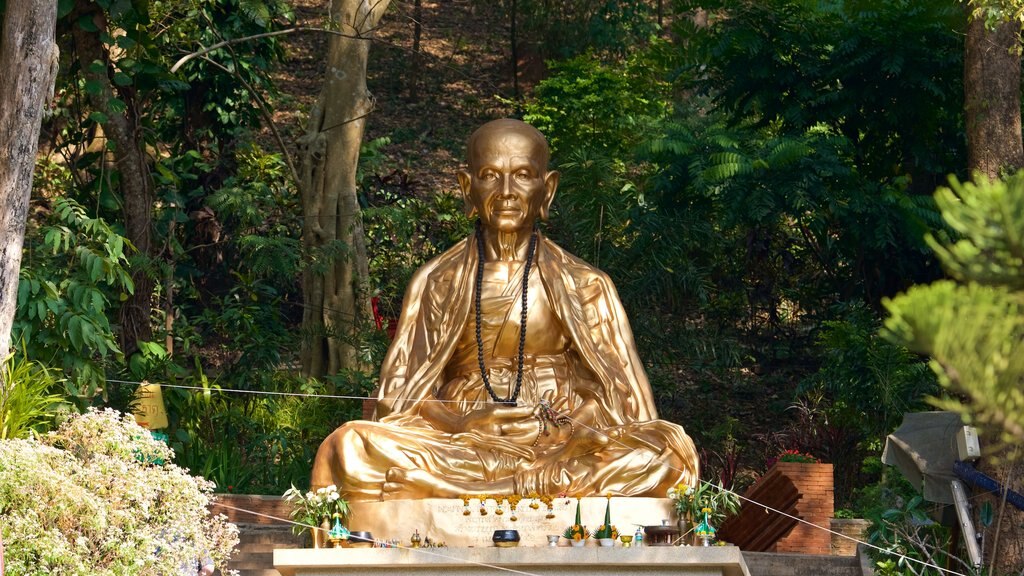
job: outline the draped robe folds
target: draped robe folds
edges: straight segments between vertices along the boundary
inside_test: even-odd
[[[420,268],[409,285],[394,339],[382,365],[375,421],[352,421],[341,426],[322,443],[314,464],[312,486],[336,484],[353,500],[375,500],[392,494],[381,493],[389,470],[422,470],[462,486],[478,487],[465,493],[494,493],[495,482],[518,494],[613,494],[627,496],[662,496],[676,483],[696,484],[698,477],[698,460],[693,444],[680,425],[657,419],[651,389],[637,354],[629,324],[614,287],[606,275],[541,236],[534,260],[546,299],[571,345],[565,353],[568,368],[558,374],[556,410],[573,418],[575,433],[566,443],[547,445],[514,444],[502,436],[489,436],[478,431],[446,432],[420,412],[421,403],[443,399],[461,401],[448,404],[450,410],[463,411],[483,407],[487,402],[479,377],[470,384],[450,385],[446,373],[468,321],[472,322],[477,252],[472,236]],[[426,493],[422,489],[393,497],[423,496],[454,497],[458,494]],[[529,374],[525,374],[520,405],[528,398]],[[528,361],[523,371],[534,369]]]

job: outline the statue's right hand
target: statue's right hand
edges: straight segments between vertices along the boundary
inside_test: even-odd
[[[497,405],[469,411],[461,417],[461,431],[468,432],[476,432],[495,436],[514,435],[521,432],[520,428],[524,428],[526,424],[534,422],[534,407],[509,407]],[[537,425],[533,423],[533,429]]]

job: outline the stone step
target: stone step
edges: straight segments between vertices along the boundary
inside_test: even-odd
[[[752,576],[802,576],[806,575],[823,576],[861,576],[862,572],[859,559],[855,556],[838,556],[744,552],[743,557]]]
[[[273,568],[273,553],[256,553],[254,554],[248,554],[241,556],[229,563],[229,568],[241,571],[245,570],[262,569],[268,569]]]
[[[296,546],[301,546],[309,538],[308,534],[298,535],[293,534],[291,527],[286,525],[270,525],[238,524],[239,530],[239,542],[241,546],[250,543],[279,542],[283,544],[290,543],[295,543]]]
[[[278,533],[240,533],[239,538],[239,545],[244,546],[250,544],[273,543],[279,543],[283,545],[292,544],[296,546],[302,546],[311,537],[307,534],[301,535],[294,535],[289,531],[285,531]]]
[[[240,570],[239,571],[239,576],[281,576],[281,572],[279,572],[271,568],[264,568],[260,569]],[[237,568],[232,568],[232,570],[238,570]]]
[[[273,550],[284,548],[302,548],[308,540],[308,535],[294,535],[289,525],[271,525],[248,523],[238,524],[239,530],[239,544],[229,568],[238,571],[239,576],[280,576],[279,572],[273,568]]]
[[[240,533],[252,534],[265,533],[271,533],[292,534],[292,525],[288,524],[264,524],[242,523],[234,523],[239,527]]]
[[[258,543],[248,543],[243,546],[238,546],[239,553],[243,552],[247,554],[252,553],[272,552],[275,549],[288,549],[303,548],[304,546],[298,543],[288,542],[260,542]]]

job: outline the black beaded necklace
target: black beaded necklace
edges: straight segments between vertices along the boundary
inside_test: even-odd
[[[530,271],[535,252],[538,234],[535,227],[532,233],[528,248],[526,261],[524,267],[522,286],[521,325],[518,354],[518,368],[515,386],[508,398],[502,398],[497,395],[492,388],[484,361],[484,349],[481,330],[481,308],[482,286],[485,258],[482,224],[479,218],[476,222],[476,238],[478,254],[478,261],[475,292],[475,331],[479,366],[483,383],[488,394],[495,402],[510,405],[515,405],[519,395],[522,383],[527,320],[528,284]]]

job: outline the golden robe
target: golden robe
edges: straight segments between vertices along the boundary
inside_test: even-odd
[[[444,401],[451,412],[463,413],[492,404],[483,387],[476,356],[474,294],[477,263],[476,240],[470,237],[422,267],[410,282],[394,339],[382,365],[375,421],[346,422],[323,442],[314,465],[312,485],[337,484],[353,500],[381,499],[389,470],[424,471],[466,488],[461,493],[614,494],[628,496],[663,496],[668,488],[682,481],[693,485],[698,479],[698,459],[692,442],[679,425],[657,419],[652,393],[637,352],[629,324],[612,282],[606,275],[542,237],[538,242],[530,284],[523,382],[518,405],[534,406],[543,397],[556,411],[572,419],[574,431],[569,439],[552,444],[509,441],[508,437],[471,430],[449,433],[421,413],[422,402]],[[496,394],[507,396],[516,374],[520,306],[521,272],[515,272],[506,303],[499,297],[482,303],[486,362]],[[393,493],[394,497],[458,496],[421,486]],[[547,321],[536,327],[534,317],[547,313]]]

